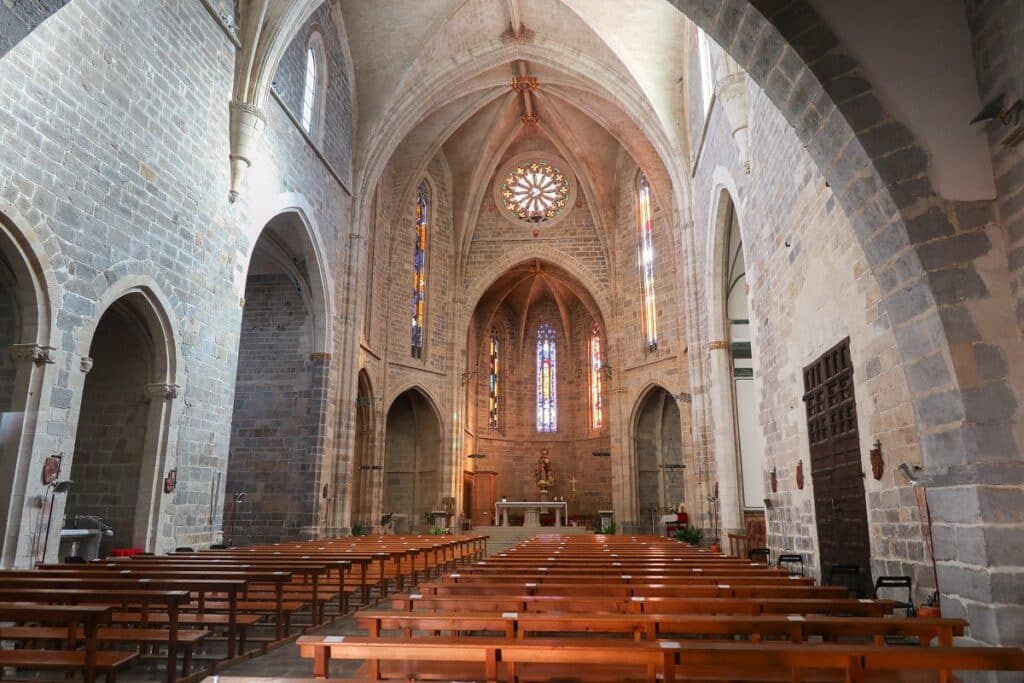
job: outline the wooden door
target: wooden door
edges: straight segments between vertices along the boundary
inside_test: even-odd
[[[860,593],[866,594],[871,581],[869,539],[864,486],[864,473],[862,469],[849,339],[845,339],[804,370],[804,382],[810,452],[822,578],[827,578],[831,565],[856,565],[861,571]]]
[[[493,524],[494,506],[496,498],[496,481],[497,473],[493,471],[476,471],[474,476],[473,495],[473,525],[478,526],[488,526]]]

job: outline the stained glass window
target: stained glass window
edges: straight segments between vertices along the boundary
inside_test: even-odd
[[[570,189],[565,174],[558,168],[546,161],[536,160],[519,164],[512,168],[501,185],[501,196],[506,210],[523,221],[538,223],[556,218],[567,206],[570,194]]]
[[[637,186],[638,224],[638,259],[640,274],[644,333],[647,349],[652,352],[657,349],[657,319],[655,293],[654,252],[652,232],[651,195],[650,185],[642,172],[638,175]]]
[[[413,263],[413,281],[411,303],[411,354],[413,358],[422,358],[424,343],[424,326],[426,283],[426,268],[428,229],[430,202],[430,196],[428,184],[424,180],[418,187],[416,200],[415,243]]]
[[[303,129],[308,133],[313,133],[313,121],[317,95],[318,76],[317,71],[318,66],[314,48],[311,46],[307,48],[306,69],[302,103],[302,116],[301,121]]]
[[[711,104],[715,86],[714,73],[712,62],[709,38],[703,30],[698,29],[698,54],[701,78],[701,87],[702,101],[705,113]]]
[[[490,428],[495,429],[499,428],[500,375],[499,341],[496,334],[492,333],[489,344],[489,391],[488,414],[488,423]]]
[[[599,330],[595,323],[591,331],[590,347],[591,380],[590,384],[591,394],[591,407],[592,427],[599,430],[603,425],[602,378],[604,368]]]
[[[538,432],[555,432],[557,427],[556,372],[556,335],[554,329],[547,323],[543,323],[537,330],[537,418],[536,423]]]

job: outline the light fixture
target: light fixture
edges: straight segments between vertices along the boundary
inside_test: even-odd
[[[1006,93],[1000,93],[985,105],[981,111],[969,122],[972,124],[993,120],[998,120],[1005,126],[1016,125],[1020,120],[1022,111],[1024,113],[1024,100],[1018,99],[1007,108],[1005,104]]]
[[[905,462],[899,465],[898,469],[908,483],[912,486],[919,486],[919,473],[922,467],[914,465],[913,466]]]

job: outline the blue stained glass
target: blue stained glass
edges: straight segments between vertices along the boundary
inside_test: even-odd
[[[556,335],[554,329],[547,323],[543,323],[537,330],[537,432],[555,432],[557,428],[557,393],[556,362]]]
[[[416,205],[415,242],[413,264],[413,282],[411,302],[411,355],[415,358],[423,358],[426,281],[427,237],[429,213],[429,188],[424,180],[418,187]]]

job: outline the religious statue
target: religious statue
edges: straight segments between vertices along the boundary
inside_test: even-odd
[[[536,466],[535,475],[536,482],[541,491],[546,491],[552,487],[554,483],[554,477],[552,464],[547,449],[542,449]]]

